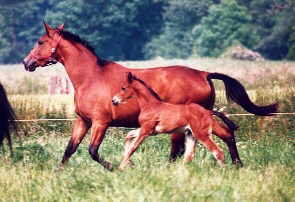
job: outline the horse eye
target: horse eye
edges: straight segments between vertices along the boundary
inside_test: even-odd
[[[41,45],[45,42],[42,41],[38,41],[38,44]]]
[[[124,90],[127,88],[123,87],[120,89]]]

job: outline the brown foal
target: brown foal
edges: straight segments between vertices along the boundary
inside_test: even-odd
[[[224,153],[214,142],[211,138],[211,133],[219,134],[217,136],[224,136],[224,138],[230,137],[234,134],[213,118],[213,112],[195,103],[185,104],[174,104],[163,102],[155,92],[143,81],[130,73],[128,75],[127,84],[123,85],[120,91],[113,97],[112,101],[113,105],[118,105],[125,102],[131,98],[136,97],[140,109],[139,120],[140,128],[130,133],[126,136],[126,145],[123,159],[118,169],[124,169],[129,162],[132,155],[143,141],[148,136],[160,133],[171,133],[180,132],[185,134],[185,147],[184,162],[190,162],[193,158],[195,145],[197,140],[205,146],[208,150],[212,152],[215,158],[220,164],[224,164]]]

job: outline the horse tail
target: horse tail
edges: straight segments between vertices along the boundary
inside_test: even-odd
[[[237,80],[233,78],[223,74],[219,73],[209,73],[207,78],[208,80],[215,79],[222,80],[224,83],[226,91],[227,98],[233,101],[241,106],[248,112],[257,115],[264,116],[268,116],[272,114],[270,113],[274,113],[277,112],[278,104],[279,103],[276,103],[264,106],[259,106],[254,104],[250,99],[245,89],[241,83]]]
[[[5,138],[7,139],[8,143],[11,153],[11,155],[13,151],[12,146],[11,130],[15,130],[17,133],[17,125],[15,121],[16,120],[16,116],[15,113],[8,100],[6,92],[4,88],[0,82],[0,146],[2,146]]]
[[[232,121],[222,113],[217,111],[212,110],[214,111],[212,111],[213,115],[214,115],[218,116],[228,127],[231,131],[235,131],[236,130],[240,127],[238,126]]]

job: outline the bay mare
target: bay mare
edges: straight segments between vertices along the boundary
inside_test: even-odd
[[[171,133],[174,131],[182,131],[185,135],[185,145],[184,162],[190,162],[194,158],[196,141],[198,141],[204,145],[214,156],[218,163],[222,165],[224,162],[224,153],[213,140],[211,137],[211,133],[215,134],[225,139],[230,138],[234,140],[234,136],[233,132],[237,126],[229,124],[229,130],[213,118],[214,112],[206,109],[196,103],[180,104],[174,104],[163,102],[159,96],[155,93],[153,89],[141,79],[136,77],[129,72],[126,76],[126,83],[122,85],[121,90],[113,97],[112,101],[113,105],[118,106],[122,104],[126,104],[131,98],[136,97],[140,108],[139,121],[140,128],[131,133],[126,136],[125,150],[122,162],[118,168],[122,170],[129,164],[131,155],[135,152],[140,145],[147,137],[161,133]],[[239,160],[239,156],[235,157]]]
[[[76,150],[89,129],[91,128],[91,136],[89,148],[89,153],[93,159],[108,169],[112,168],[111,164],[100,157],[98,153],[98,150],[104,138],[106,130],[110,126],[138,127],[138,121],[139,107],[136,99],[131,99],[128,104],[115,107],[110,102],[113,96],[120,88],[121,83],[124,82],[126,72],[130,72],[148,83],[165,102],[176,103],[197,103],[208,109],[212,109],[214,104],[215,92],[212,79],[223,80],[226,90],[227,96],[247,111],[251,113],[264,116],[277,111],[277,104],[273,104],[265,106],[257,106],[250,100],[245,89],[240,82],[224,74],[201,71],[182,66],[177,66],[161,67],[146,69],[129,69],[115,62],[103,60],[96,55],[94,49],[85,41],[78,36],[64,30],[63,24],[54,29],[44,23],[46,33],[40,37],[35,45],[23,62],[26,70],[33,72],[36,68],[50,65],[59,62],[63,64],[72,83],[75,90],[75,109],[77,116],[73,129],[72,136],[67,146],[61,164],[65,164]],[[178,156],[184,153],[184,133],[175,133],[171,135],[171,148],[170,159],[174,160]],[[237,145],[230,139],[224,139],[220,137],[227,145],[232,156],[236,156],[233,152]],[[235,162],[240,162],[236,159],[231,159]]]
[[[14,130],[16,131],[17,129],[17,125],[15,121],[16,117],[14,111],[9,102],[5,89],[1,83],[0,84],[0,146],[3,146],[3,143],[4,139],[7,139],[8,145],[12,155],[12,148],[11,131]]]

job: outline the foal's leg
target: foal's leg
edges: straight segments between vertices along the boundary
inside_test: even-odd
[[[123,170],[130,161],[130,158],[132,155],[136,150],[139,146],[144,140],[147,137],[152,133],[153,129],[153,127],[149,127],[145,128],[144,126],[140,128],[140,132],[139,134],[131,144],[128,151],[124,152],[124,156],[122,161],[119,167],[120,170]]]
[[[212,152],[215,158],[221,166],[222,165],[224,164],[224,154],[222,150],[217,146],[211,138],[209,134],[208,133],[198,134],[198,139],[208,150]]]
[[[130,133],[129,131],[125,138],[124,153],[125,155],[126,151],[127,153],[129,149],[132,142],[132,140],[138,136],[140,131],[140,128],[139,128],[135,130],[131,130]]]
[[[193,125],[198,122],[195,119],[192,123],[194,124],[190,126],[192,127],[193,136],[205,146],[208,150],[212,152],[215,158],[218,162],[220,165],[224,164],[224,155],[223,151],[219,148],[211,138],[212,126],[211,128],[212,122],[213,121],[208,120],[207,121],[204,119],[205,120],[200,120],[201,125]],[[206,123],[208,121],[210,122]]]
[[[82,118],[78,117],[77,118],[75,121],[73,129],[72,134],[70,141],[69,141],[65,151],[64,154],[61,164],[61,166],[63,166],[75,152],[77,149],[79,145],[85,136],[90,127],[90,124],[86,123]]]
[[[89,154],[91,155],[92,159],[96,161],[100,164],[106,169],[111,171],[113,168],[112,169],[112,164],[106,161],[98,155],[98,151],[99,147],[103,140],[105,135],[105,133],[108,127],[108,124],[104,123],[97,122],[93,122],[91,130],[91,139],[89,147]]]
[[[127,154],[130,149],[130,147],[134,139],[138,136],[139,136],[140,130],[140,128],[139,128],[135,130],[131,130],[130,133],[129,131],[126,137],[125,138],[124,152],[123,155],[124,156]],[[129,164],[133,164],[133,163],[130,159],[128,163]]]
[[[235,137],[234,132],[230,130],[225,126],[224,125],[219,123],[217,120],[213,120],[213,134],[214,134],[221,138],[226,144],[229,149],[230,154],[233,164],[237,164],[241,166],[243,165],[238,153],[238,149],[237,149]]]
[[[186,130],[188,131],[185,131],[185,146],[184,161],[182,162],[186,163],[191,162],[193,159],[195,155],[195,149],[196,141],[195,137],[192,136],[192,132],[190,130]]]

